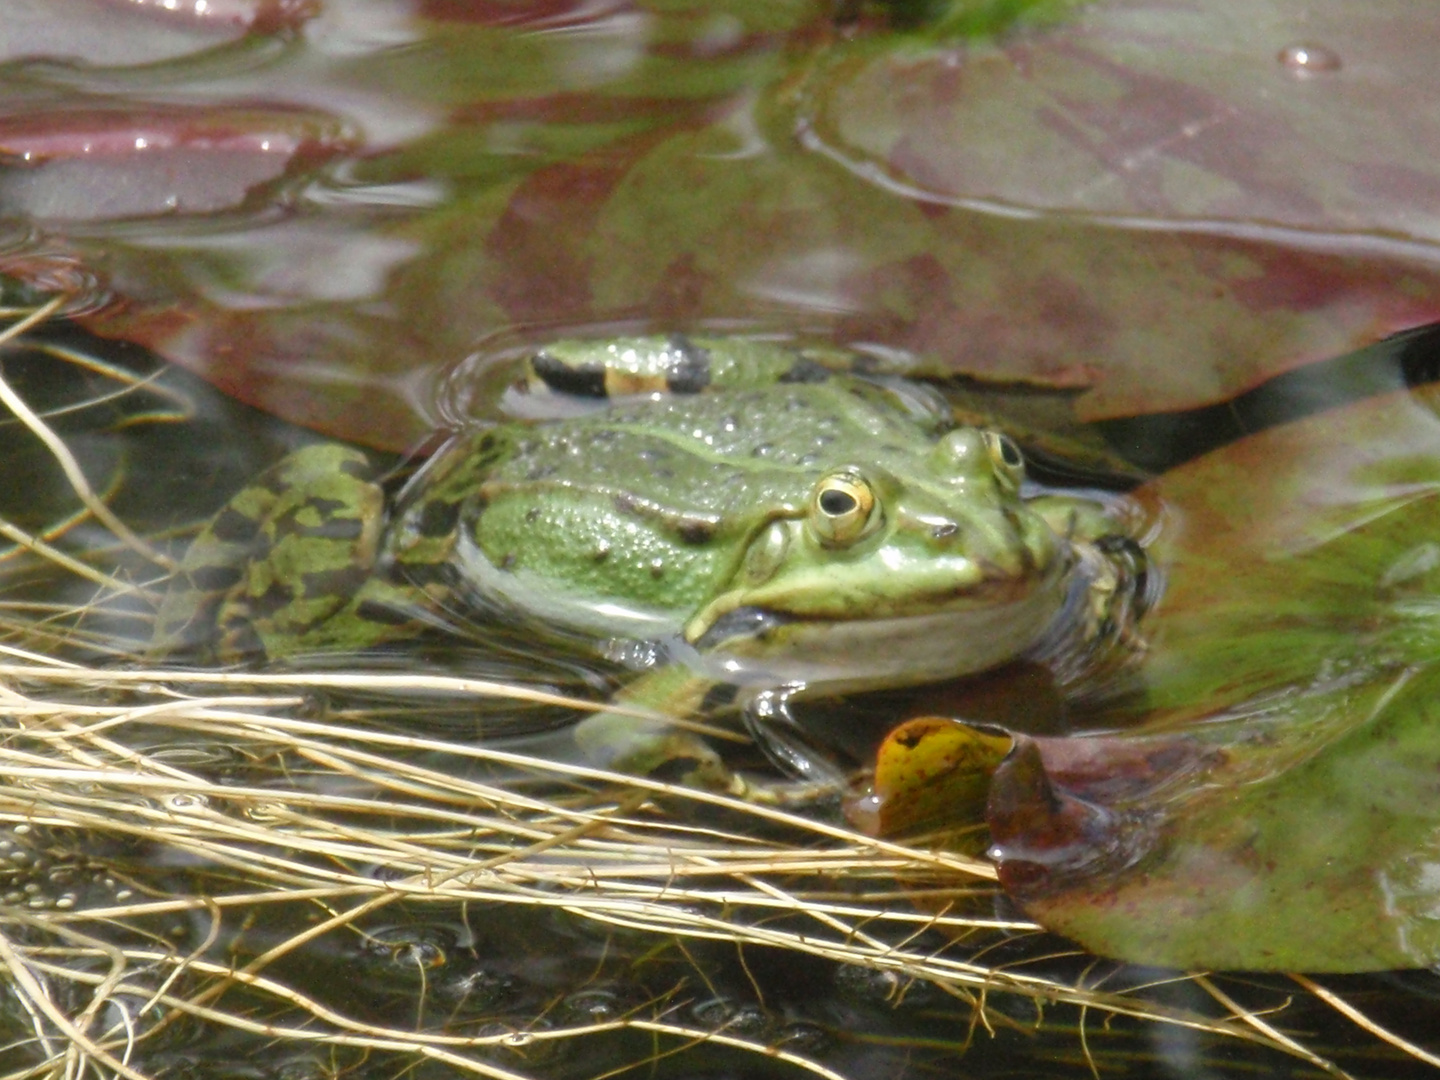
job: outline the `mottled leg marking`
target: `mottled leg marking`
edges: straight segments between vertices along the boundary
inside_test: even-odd
[[[241,492],[199,533],[186,553],[158,613],[153,653],[193,652],[225,662],[284,653],[290,643],[345,605],[373,568],[383,517],[383,493],[371,478],[372,466],[363,452],[336,444],[322,444],[297,451],[272,467]]]

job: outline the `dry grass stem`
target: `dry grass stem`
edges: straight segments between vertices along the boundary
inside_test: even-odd
[[[650,800],[712,802],[716,797],[487,748],[295,720],[285,714],[297,700],[287,695],[186,699],[151,681],[154,700],[72,708],[12,691],[0,760],[0,823],[83,837],[106,836],[154,844],[209,870],[210,886],[187,896],[170,893],[43,914],[49,931],[141,926],[164,914],[324,904],[333,916],[286,938],[240,969],[190,959],[188,973],[236,981],[303,1008],[333,1033],[357,1027],[292,988],[259,978],[259,972],[295,949],[395,903],[546,908],[629,933],[780,949],[840,963],[860,964],[943,987],[979,1009],[984,995],[1009,993],[1279,1046],[1314,1059],[1287,1039],[1235,1006],[1235,1016],[1205,1016],[1158,1005],[1133,990],[1110,992],[982,960],[994,933],[1033,930],[1030,924],[867,899],[866,882],[892,897],[895,883],[916,880],[918,897],[937,874],[963,878],[971,861],[907,848],[768,809],[764,833],[677,824]],[[255,762],[285,763],[294,786],[248,784],[169,763],[166,736],[201,737]],[[393,756],[399,747],[452,751],[457,758],[503,768],[516,786],[476,780]],[[173,991],[156,999],[222,1023],[228,1014],[203,1002],[221,992],[197,982],[183,1000]],[[48,997],[16,978],[58,1044],[77,1032],[54,1022]],[[137,969],[181,962],[175,956],[127,946],[120,954]],[[103,670],[72,670],[70,683],[98,695],[107,675]],[[14,969],[38,964],[47,950],[13,946],[5,961]],[[843,902],[814,894],[814,885],[851,882],[851,896]],[[398,1046],[395,1032],[378,1034],[362,1023],[374,1048]],[[52,963],[46,977],[93,978]],[[685,1038],[702,1034],[680,1024],[655,1027]],[[450,1045],[438,1036],[410,1032],[407,1039]],[[138,695],[127,672],[114,691]],[[112,993],[135,995],[137,985],[117,982]],[[114,738],[122,733],[154,748],[148,751]],[[558,791],[552,799],[524,793],[526,787]],[[731,812],[748,816],[756,809],[732,802]],[[605,786],[578,789],[577,776]],[[973,876],[977,891],[989,887],[988,877]],[[261,1024],[272,1037],[289,1029]],[[14,920],[0,908],[0,930]]]

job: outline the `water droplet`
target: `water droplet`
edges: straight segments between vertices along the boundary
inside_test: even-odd
[[[197,793],[176,792],[169,795],[164,799],[164,805],[172,811],[185,812],[203,809],[208,805],[208,797]]]
[[[1342,67],[1340,55],[1326,46],[1314,43],[1296,43],[1287,46],[1277,54],[1277,60],[1287,72],[1298,77],[1304,77],[1337,71]]]

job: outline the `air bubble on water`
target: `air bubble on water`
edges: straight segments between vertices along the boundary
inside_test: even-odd
[[[1338,53],[1326,46],[1314,43],[1301,42],[1288,45],[1277,54],[1277,60],[1286,71],[1297,77],[1304,77],[1337,71],[1342,67],[1341,59]]]

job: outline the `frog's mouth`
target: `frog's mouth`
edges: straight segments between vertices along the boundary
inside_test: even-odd
[[[836,692],[922,683],[967,675],[995,667],[1023,653],[1040,638],[1064,605],[1066,588],[1021,589],[986,603],[890,617],[842,620],[802,616],[751,606],[736,607],[720,615],[692,643],[701,664],[713,678],[734,683],[792,682],[826,687]]]
[[[722,615],[710,625],[698,639],[691,643],[694,647],[703,652],[713,651],[722,647],[727,643],[740,639],[750,639],[773,633],[784,624],[800,621],[797,617],[789,616],[755,607],[743,607],[733,609]]]

